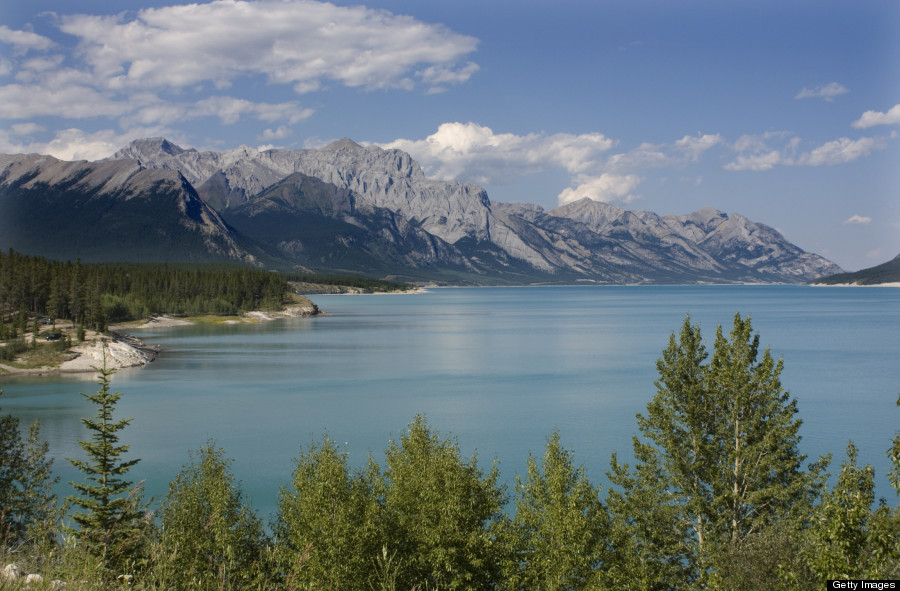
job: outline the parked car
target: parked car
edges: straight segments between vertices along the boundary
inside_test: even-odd
[[[62,337],[62,333],[58,332],[54,332],[49,334],[45,337],[46,342],[47,341],[53,341],[60,340]]]

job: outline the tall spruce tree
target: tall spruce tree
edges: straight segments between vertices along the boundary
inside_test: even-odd
[[[82,510],[72,514],[72,518],[80,528],[75,533],[85,549],[100,560],[104,567],[115,572],[122,572],[138,547],[143,526],[140,487],[133,487],[133,483],[123,477],[140,459],[124,461],[121,456],[129,449],[129,445],[120,445],[118,432],[125,428],[133,419],[114,420],[115,405],[122,396],[120,392],[110,392],[110,378],[114,371],[106,369],[105,362],[103,368],[98,368],[100,389],[94,394],[81,394],[97,406],[97,413],[94,419],[85,418],[81,421],[91,433],[91,439],[78,442],[87,457],[87,461],[75,459],[68,460],[85,475],[84,483],[70,482],[79,495],[68,497],[69,502]]]
[[[796,403],[780,384],[782,361],[775,361],[767,349],[760,355],[759,334],[753,334],[750,319],[735,315],[733,328],[727,339],[719,326],[711,360],[702,341],[699,327],[686,318],[678,338],[673,334],[658,363],[657,393],[647,407],[647,415],[638,415],[638,426],[645,439],[634,438],[636,466],[633,472],[614,461],[610,479],[622,488],[620,502],[609,504],[633,535],[644,536],[640,548],[652,548],[654,540],[670,539],[673,529],[682,532],[681,563],[689,565],[690,576],[701,581],[715,571],[715,555],[764,527],[808,507],[818,488],[820,465],[808,472],[801,467],[805,457],[798,450],[800,424]],[[626,515],[638,507],[655,512],[659,520]],[[648,480],[640,475],[654,474],[663,480]],[[637,527],[641,523],[653,523],[652,529]],[[655,559],[665,563],[664,556]]]

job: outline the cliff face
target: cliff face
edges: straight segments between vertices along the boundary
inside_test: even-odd
[[[124,227],[143,228],[133,237],[145,254],[183,260],[187,254],[246,260],[264,254],[306,269],[344,271],[464,283],[595,282],[803,282],[841,270],[822,257],[802,251],[768,226],[708,208],[684,216],[659,216],[653,212],[631,211],[586,199],[549,211],[532,204],[492,203],[483,189],[470,183],[436,181],[426,178],[420,166],[402,151],[361,146],[346,139],[315,150],[256,150],[244,147],[218,153],[183,149],[162,138],[137,140],[106,161],[66,163],[38,155],[3,156],[0,162],[0,204],[18,218],[62,212],[77,204],[71,221],[124,234]],[[66,229],[54,249],[40,251],[16,245],[26,252],[59,252],[77,233]],[[46,236],[31,242],[20,231],[11,245],[47,243]],[[155,250],[139,236],[154,236]],[[106,203],[107,214],[100,216],[99,202]]]

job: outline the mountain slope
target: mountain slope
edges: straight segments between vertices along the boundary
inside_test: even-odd
[[[837,285],[845,284],[868,285],[875,285],[891,283],[900,283],[900,254],[892,260],[873,267],[850,273],[841,273],[820,278],[815,280],[816,284]]]
[[[85,261],[144,260],[163,261],[253,260],[249,253],[240,247],[218,214],[202,201],[188,182],[177,171],[140,168],[134,161],[68,162],[41,155],[0,156],[0,247],[52,258],[71,259],[80,258]]]

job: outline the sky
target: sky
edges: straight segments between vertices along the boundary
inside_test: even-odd
[[[162,136],[185,148],[224,150],[244,145],[256,148],[316,148],[340,138],[410,152],[431,178],[475,182],[486,189],[491,200],[536,203],[548,210],[587,197],[628,209],[683,215],[707,206],[772,226],[801,248],[829,258],[848,271],[880,264],[900,254],[900,1],[758,0],[739,2],[680,0],[372,0],[365,3],[304,0],[220,0],[187,4],[175,1],[6,0],[0,8],[0,153],[46,153],[62,159],[103,159],[136,138]]]

